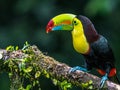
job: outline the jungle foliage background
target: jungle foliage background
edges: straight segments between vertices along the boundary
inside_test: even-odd
[[[86,16],[91,19],[91,20],[95,26],[96,30],[107,38],[113,50],[116,60],[117,74],[120,80],[120,0],[0,0],[0,48],[5,48],[10,45],[19,46],[21,49],[26,40],[27,41],[32,45],[34,44],[38,46],[40,50],[46,54],[55,58],[55,59],[65,63],[71,66],[75,66],[78,65],[83,66],[84,64],[83,57],[79,54],[73,49],[72,44],[71,33],[69,32],[52,32],[48,34],[45,33],[46,26],[49,20],[53,17],[59,14],[64,13],[72,13],[77,15],[81,14]],[[10,80],[9,82],[8,74],[5,72],[0,74],[0,90],[9,90]],[[41,77],[40,79],[41,85],[41,89],[44,90],[58,90],[58,87],[57,87],[52,84],[51,80]],[[98,73],[94,70],[92,70],[92,73],[98,75]],[[75,87],[70,90],[79,90],[79,88]]]

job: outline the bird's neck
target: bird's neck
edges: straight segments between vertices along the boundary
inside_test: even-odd
[[[87,54],[89,52],[90,48],[89,43],[88,43],[83,31],[84,30],[73,30],[72,33],[73,43],[74,49],[78,52],[82,54]]]

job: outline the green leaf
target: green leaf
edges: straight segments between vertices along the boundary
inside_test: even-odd
[[[25,64],[26,63],[22,62],[20,64],[19,62],[19,67],[20,71],[25,69]]]
[[[33,67],[31,66],[27,67],[29,68],[24,69],[24,73],[25,71],[27,73],[32,71],[33,69]]]
[[[16,45],[15,50],[18,50],[20,48],[17,46]]]
[[[66,81],[68,80],[64,80],[63,83],[62,81],[60,85],[63,90],[67,90],[68,88],[72,88],[72,84],[68,82]]]
[[[26,90],[22,85],[18,90]]]
[[[46,78],[50,78],[50,77],[46,70],[44,70],[43,73],[45,74]]]
[[[11,45],[7,47],[6,50],[9,51],[14,51],[14,49],[15,51],[14,46]]]
[[[87,83],[83,83],[81,84],[83,88],[89,87],[87,86],[90,84]]]
[[[26,41],[22,49],[23,50],[27,49],[27,48],[31,45]]]
[[[53,84],[56,85],[57,85],[58,81],[59,80],[53,79],[51,80],[53,80]]]
[[[33,85],[28,84],[26,87],[26,90],[30,90],[32,86]]]
[[[35,74],[35,78],[41,77],[40,76],[40,71],[37,71]]]
[[[85,83],[83,83],[81,84],[83,88],[88,88],[86,89],[92,90],[93,88],[93,84],[92,86],[93,82],[91,79],[90,81],[89,81]]]

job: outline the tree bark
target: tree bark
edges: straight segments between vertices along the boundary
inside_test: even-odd
[[[40,70],[43,70],[39,72],[41,72],[44,70],[47,71],[47,72],[50,76],[51,77],[61,81],[63,80],[67,80],[69,82],[73,85],[74,85],[86,88],[87,86],[87,88],[91,86],[91,88],[92,90],[97,89],[99,89],[99,85],[101,80],[100,78],[96,76],[86,72],[80,71],[77,70],[77,71],[70,73],[69,74],[69,69],[70,71],[71,67],[64,63],[59,62],[53,58],[49,56],[43,54],[37,47],[38,46],[30,46],[32,49],[34,53],[35,57],[37,57],[37,60],[32,60],[32,63],[35,63],[38,68],[40,68]],[[14,58],[21,59],[25,57],[29,57],[28,52],[27,54],[25,53],[21,50],[9,51],[4,50],[0,50],[0,55],[2,55],[1,61],[4,62],[10,59],[16,59]],[[112,82],[107,80],[103,88],[107,90],[120,90],[120,86]],[[5,65],[0,63],[0,70],[3,71],[1,70],[5,70],[7,71],[5,66],[2,65]],[[84,87],[87,83],[88,85],[85,87]]]

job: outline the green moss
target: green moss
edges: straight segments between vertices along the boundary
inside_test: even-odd
[[[66,80],[61,81],[56,79],[52,79],[54,85],[58,85],[62,90],[67,90],[71,88],[72,88],[72,84],[70,83]]]
[[[45,70],[44,69],[42,73],[45,75],[46,78],[50,78],[50,77],[49,73]]]
[[[35,78],[39,78],[41,73],[42,72],[38,71],[35,73]]]
[[[85,89],[93,90],[93,81],[91,80],[85,83],[83,83],[81,84],[82,88],[87,88]]]
[[[22,52],[23,56],[21,57],[20,58],[18,54],[18,59],[17,57],[13,58],[10,58],[4,62],[5,67],[6,67],[5,69],[9,74],[10,79],[11,83],[11,90],[16,90],[14,89],[21,90],[29,90],[34,87],[37,86],[40,88],[39,82],[39,78],[41,74],[41,72],[37,65],[38,64],[32,63],[33,60],[37,60],[39,58],[37,57],[36,57],[34,52],[32,48],[28,42],[26,42],[23,47],[21,51],[20,52]],[[13,55],[15,54],[11,52],[13,52],[18,50],[20,48],[17,46],[9,46],[5,49],[8,51],[12,53]],[[25,85],[24,84],[24,83],[26,79],[29,80],[29,83]],[[19,52],[17,53],[19,54]],[[47,76],[48,78],[48,75]]]
[[[7,67],[6,70],[9,74],[9,75],[11,82],[11,90],[16,90],[14,89],[21,90],[30,90],[34,87],[37,86],[39,89],[40,90],[40,86],[39,79],[41,75],[43,75],[47,78],[50,78],[53,82],[54,84],[59,86],[62,90],[66,90],[70,88],[72,88],[72,84],[70,83],[66,80],[63,79],[65,78],[61,78],[61,80],[53,79],[55,77],[52,77],[50,73],[46,70],[41,68],[38,66],[40,64],[36,63],[42,56],[39,56],[41,57],[35,55],[35,53],[33,49],[33,47],[29,46],[31,45],[27,43],[29,42],[26,42],[23,47],[21,51],[20,49],[18,53],[17,50],[20,48],[17,46],[9,46],[5,49],[8,51],[13,54],[13,57],[14,57],[14,53],[13,53],[15,50],[15,54],[17,51],[18,55],[20,52],[21,55],[21,52],[23,56],[19,57],[20,56],[13,58],[10,58],[4,62],[4,65]],[[27,83],[25,86],[24,83],[27,78]]]
[[[5,48],[7,49],[5,50],[10,51],[14,51],[19,49],[19,47],[17,46],[13,46],[11,45]]]

